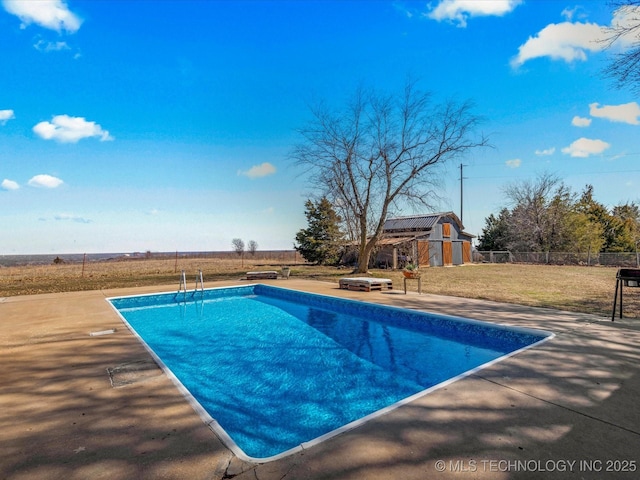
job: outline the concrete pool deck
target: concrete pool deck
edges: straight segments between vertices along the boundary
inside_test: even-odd
[[[441,296],[410,294],[397,290],[364,293],[338,289],[338,284],[291,279],[261,283],[342,297],[553,331],[557,337],[447,386],[339,436],[281,460],[257,465],[245,463],[236,458],[201,420],[170,380],[154,365],[149,354],[123,324],[105,297],[176,290],[175,286],[162,286],[0,298],[0,479],[218,479],[388,479],[637,478],[640,467],[640,319],[616,319],[615,323],[604,317]],[[209,282],[206,287],[246,284],[251,282]]]

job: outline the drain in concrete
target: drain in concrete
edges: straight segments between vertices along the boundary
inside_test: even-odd
[[[126,386],[153,378],[162,374],[161,370],[152,359],[129,362],[113,367],[107,368],[108,373],[112,387],[115,388]]]

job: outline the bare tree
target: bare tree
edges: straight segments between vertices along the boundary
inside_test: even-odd
[[[527,180],[515,183],[505,187],[504,192],[513,206],[508,222],[510,233],[509,249],[520,251],[534,251],[538,252],[557,251],[559,246],[566,244],[567,237],[571,235],[567,228],[566,220],[575,203],[575,196],[571,191],[557,176],[547,173],[543,173],[534,180]]]
[[[479,147],[488,146],[485,136],[474,137],[479,118],[471,113],[472,105],[469,101],[461,103],[451,100],[439,105],[431,103],[431,95],[416,88],[414,82],[408,82],[400,95],[388,96],[372,91],[358,90],[348,105],[341,111],[333,113],[323,102],[312,109],[313,121],[300,131],[303,141],[293,150],[292,157],[301,165],[307,168],[313,185],[346,215],[342,217],[355,221],[359,245],[357,273],[367,272],[370,257],[381,236],[384,223],[391,209],[410,204],[431,207],[439,184],[438,167]]]
[[[232,244],[235,252],[240,256],[242,256],[244,252],[245,246],[244,241],[239,238],[235,238],[232,240]]]
[[[258,243],[254,240],[250,240],[248,243],[248,252],[253,256],[255,256],[255,254],[258,248]]]
[[[614,53],[611,61],[604,71],[605,75],[614,80],[618,88],[628,87],[635,93],[640,93],[640,0],[622,0],[609,2],[613,9],[613,18],[611,26],[605,29],[605,37],[604,41],[608,49],[620,49],[620,53]]]

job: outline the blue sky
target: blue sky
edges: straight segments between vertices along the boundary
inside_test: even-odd
[[[306,227],[304,204],[310,192],[304,178],[287,157],[299,137],[295,131],[310,120],[309,105],[319,98],[340,107],[361,84],[384,91],[399,92],[409,75],[438,99],[471,99],[495,148],[475,152],[444,170],[439,210],[460,213],[460,163],[464,163],[464,222],[467,232],[480,235],[487,216],[506,205],[502,187],[549,171],[577,191],[592,183],[596,199],[609,207],[629,201],[640,202],[640,105],[631,91],[617,90],[601,74],[609,56],[598,41],[602,27],[612,24],[612,12],[605,1],[438,0],[429,2],[373,1],[160,1],[0,0],[0,254],[221,250],[231,250],[232,238],[257,241],[261,249],[291,249],[297,230]]]

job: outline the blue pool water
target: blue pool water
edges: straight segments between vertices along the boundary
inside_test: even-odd
[[[252,459],[265,459],[283,453],[487,363],[543,340],[548,333],[512,329],[474,321],[310,294],[262,285],[251,285],[183,294],[163,294],[109,299],[128,325],[201,407],[224,431],[222,436],[236,452]]]

